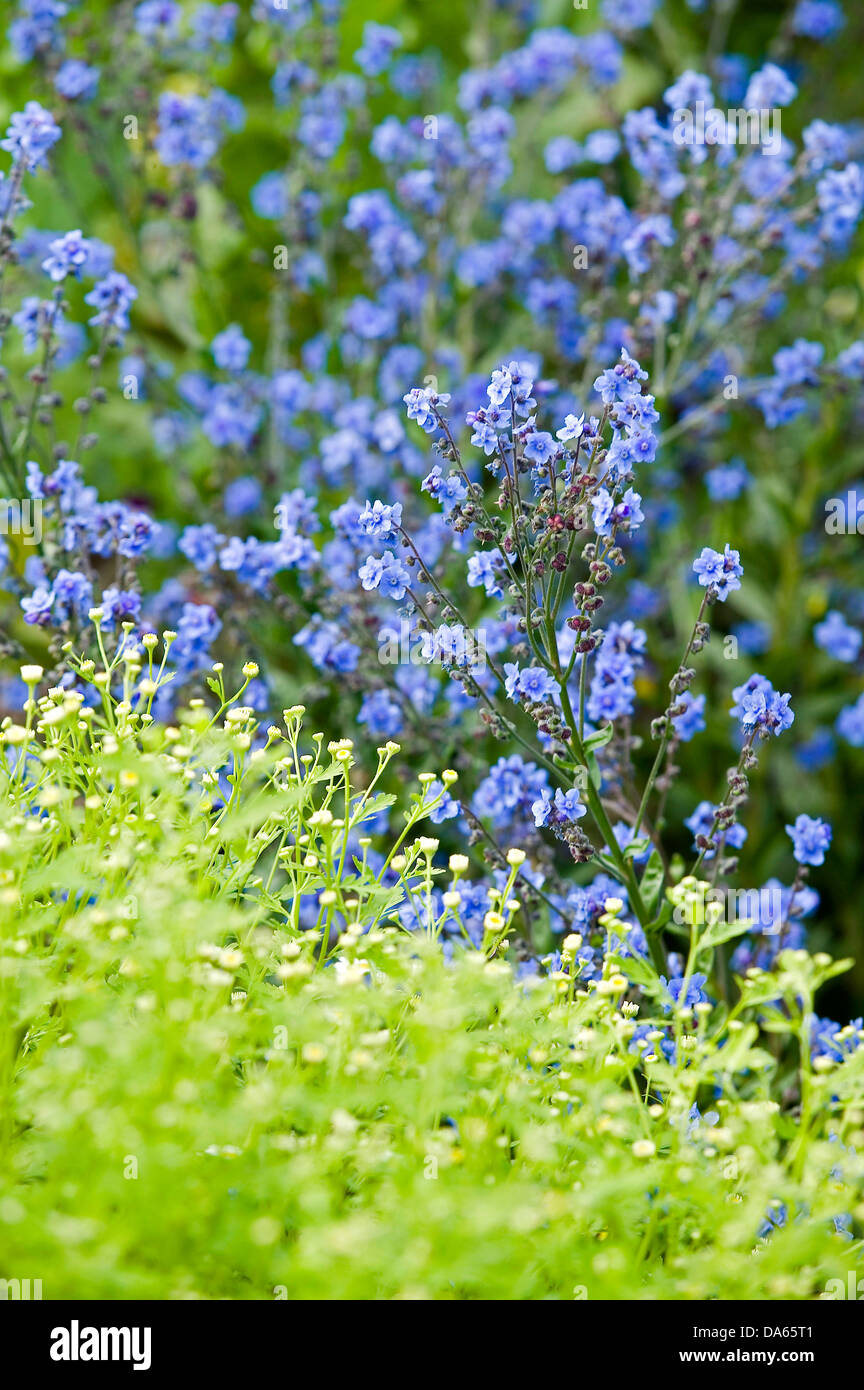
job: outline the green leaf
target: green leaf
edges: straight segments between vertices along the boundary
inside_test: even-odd
[[[648,962],[638,956],[621,957],[616,955],[612,957],[612,962],[615,968],[633,982],[639,984],[650,992],[656,992],[659,984],[658,977]]]
[[[614,731],[614,726],[610,723],[584,740],[584,749],[588,752],[604,747],[611,741]]]
[[[741,1002],[747,1006],[751,1006],[779,999],[783,994],[775,975],[765,975],[752,979],[736,978],[741,994]]]
[[[666,898],[661,900],[659,910],[656,916],[649,924],[647,930],[649,934],[654,933],[667,929],[678,935],[682,935],[682,930],[672,923],[672,907]]]
[[[649,912],[653,911],[659,897],[664,881],[664,871],[662,861],[657,850],[653,849],[645,868],[640,884],[640,893],[646,908]],[[628,847],[628,851],[632,849],[632,845]]]
[[[740,921],[729,922],[721,920],[709,925],[699,940],[699,950],[713,947],[743,934],[751,928],[753,924],[749,919],[739,920]]]
[[[650,847],[651,843],[650,838],[646,836],[634,839],[627,845],[623,852],[624,859],[633,858],[644,853]]]
[[[592,862],[596,862],[610,874],[616,881],[621,882],[622,878],[621,872],[617,863],[608,856],[601,853],[596,853]]]
[[[366,802],[361,813],[357,814],[357,808],[353,808],[351,822],[352,826],[358,825],[374,816],[383,810],[395,804],[397,797],[391,794],[377,793]]]
[[[855,963],[852,958],[845,958],[833,962],[830,966],[818,969],[816,989],[820,988],[822,984],[839,975],[847,972],[852,968]]]
[[[202,265],[209,271],[217,270],[238,254],[243,244],[243,228],[229,214],[225,199],[213,183],[201,181],[196,188],[199,210],[195,225],[198,231],[198,246]]]

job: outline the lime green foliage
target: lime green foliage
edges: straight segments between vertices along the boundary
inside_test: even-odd
[[[444,909],[431,907],[435,843],[424,822],[439,802],[427,784],[409,800],[404,832],[388,853],[389,873],[342,847],[392,794],[380,790],[399,751],[387,744],[373,770],[354,768],[352,745],[306,738],[297,708],[261,740],[252,714],[214,680],[215,712],[196,702],[168,729],[147,713],[160,680],[153,643],[125,658],[126,700],[116,702],[101,671],[69,658],[103,698],[94,712],[60,689],[38,698],[39,668],[24,671],[33,694],[21,724],[4,723],[5,762],[0,770],[0,1000],[4,1017],[0,1071],[0,1244],[4,1276],[42,1278],[45,1298],[815,1298],[853,1265],[861,1243],[834,1231],[842,1213],[861,1229],[864,1048],[811,1066],[808,1028],[815,990],[846,964],[784,951],[774,974],[750,973],[734,1006],[675,1008],[649,964],[621,954],[622,903],[609,899],[601,923],[611,936],[602,979],[589,986],[578,977],[579,937],[564,938],[559,969],[519,979],[509,943],[519,916],[519,851],[491,896],[481,948],[460,944],[458,882],[469,863],[454,855]],[[687,881],[669,894],[691,940],[686,976],[708,968],[721,930],[701,885]],[[301,924],[300,896],[324,889],[318,922]],[[409,892],[424,930],[406,932],[396,913]],[[760,1236],[770,1211],[780,1225]]]

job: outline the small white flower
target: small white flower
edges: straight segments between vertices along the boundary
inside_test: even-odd
[[[640,1158],[648,1158],[652,1156],[656,1153],[656,1146],[650,1139],[641,1139],[634,1142],[632,1146],[632,1151],[635,1157]]]

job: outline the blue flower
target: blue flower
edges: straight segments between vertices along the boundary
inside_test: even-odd
[[[605,536],[611,536],[613,524],[614,496],[605,488],[600,488],[591,500],[594,528],[598,535]]]
[[[110,627],[128,621],[137,621],[141,610],[141,595],[134,592],[122,589],[117,586],[112,586],[103,591],[99,605],[103,611],[103,625]]]
[[[444,476],[439,465],[435,465],[431,472],[425,477],[421,485],[421,490],[443,505],[445,516],[459,503],[467,499],[468,493],[467,487],[458,474],[454,473]]]
[[[215,361],[218,367],[231,372],[240,372],[245,369],[251,350],[251,343],[245,336],[238,324],[232,323],[212,340],[211,349]]]
[[[864,205],[864,171],[858,163],[850,162],[841,170],[828,170],[817,184],[817,196],[820,209],[823,215],[823,232],[829,240],[842,242],[849,234],[859,219]]]
[[[838,734],[854,747],[864,747],[864,693],[862,693],[854,704],[841,709],[836,721],[836,727]]]
[[[262,497],[262,489],[260,481],[250,474],[233,480],[225,488],[222,501],[226,517],[233,519],[255,512],[260,505]]]
[[[499,549],[492,551],[481,551],[469,557],[467,580],[468,586],[474,588],[482,586],[488,596],[498,598],[503,597],[503,591],[496,567],[503,565],[503,558]]]
[[[12,321],[23,337],[24,351],[29,354],[35,352],[39,346],[40,336],[51,331],[55,335],[63,328],[64,318],[61,308],[52,300],[41,300],[35,296],[26,296],[21,302],[19,310],[12,315]]]
[[[726,543],[723,553],[705,546],[693,564],[693,570],[702,586],[712,588],[720,601],[725,601],[729,593],[741,588],[740,577],[743,573],[739,552],[733,549]]]
[[[710,843],[717,847],[723,842],[727,849],[740,849],[747,839],[747,829],[736,822],[725,825],[718,825],[711,836],[719,808],[709,801],[702,800],[689,817],[685,819],[684,823],[694,836],[694,850],[701,850],[706,861],[714,858],[715,850],[700,845],[700,838],[704,840],[710,838]]]
[[[92,582],[82,573],[61,568],[55,578],[53,587],[56,613],[69,620],[74,617],[82,619],[92,605]]]
[[[403,597],[410,582],[410,573],[396,556],[389,552],[382,557],[369,556],[358,573],[363,589],[367,591],[379,590],[385,597],[398,600]]]
[[[708,1111],[702,1116],[695,1101],[688,1112],[687,1121],[687,1138],[692,1139],[696,1137],[701,1126],[712,1127],[716,1125],[719,1119],[719,1112],[714,1110]]]
[[[848,134],[842,126],[830,124],[818,119],[811,122],[803,131],[803,140],[809,167],[813,172],[818,172],[833,164],[843,164],[847,161],[850,147]]]
[[[817,384],[818,380],[817,370],[822,361],[825,349],[823,344],[798,338],[792,346],[779,349],[774,355],[773,363],[778,383],[784,389],[791,385]]]
[[[492,405],[501,406],[508,400],[512,384],[510,374],[507,368],[503,367],[492,371],[490,383],[487,388],[487,394]]]
[[[296,488],[289,492],[283,493],[274,510],[274,517],[278,530],[287,533],[311,534],[321,530],[316,508],[316,499],[303,492],[302,488]]]
[[[557,447],[551,434],[547,432],[538,432],[534,431],[528,436],[524,448],[524,457],[537,468],[545,467],[556,456]]]
[[[225,538],[210,522],[199,526],[186,527],[178,543],[178,548],[199,571],[206,572],[216,565],[219,551],[225,543]]]
[[[797,88],[784,71],[775,64],[767,63],[751,77],[745,95],[743,105],[748,108],[763,109],[785,106],[792,102],[797,94]]]
[[[637,1026],[632,1035],[628,1047],[630,1053],[640,1053],[643,1059],[655,1059],[659,1052],[667,1062],[674,1063],[675,1055],[675,1044],[673,1039],[665,1036],[659,1040],[651,1036],[660,1031],[654,1024],[642,1024]]]
[[[844,27],[845,19],[841,6],[834,0],[800,0],[792,14],[791,29],[794,34],[818,41],[833,38]]]
[[[389,541],[394,540],[401,526],[402,514],[402,506],[398,503],[391,505],[384,504],[379,499],[372,502],[367,502],[357,521],[358,529],[369,538],[381,541]]]
[[[367,76],[377,76],[384,72],[390,63],[393,54],[402,44],[402,37],[397,29],[370,21],[364,25],[361,48],[355,52],[354,57],[358,65]]]
[[[548,786],[546,772],[535,764],[524,760],[518,754],[500,758],[491,768],[487,776],[481,781],[474,796],[473,809],[476,815],[489,817],[498,828],[508,827],[521,816],[528,813],[534,801],[541,796],[543,788]]]
[[[436,780],[425,785],[421,804],[428,805],[440,797],[440,803],[429,813],[428,818],[433,824],[439,824],[457,817],[460,812],[460,805],[448,792],[440,781]]]
[[[32,594],[21,599],[21,606],[25,622],[30,625],[45,626],[51,622],[55,597],[52,589],[44,585],[39,585],[33,590]]]
[[[585,160],[590,163],[609,164],[616,158],[621,148],[621,139],[614,130],[600,129],[590,133],[586,138],[584,144],[584,150]]]
[[[592,722],[601,723],[632,714],[636,696],[633,679],[637,667],[643,665],[646,634],[629,620],[623,623],[610,623],[596,658],[588,702],[588,715]]]
[[[858,630],[850,626],[839,612],[832,610],[821,623],[814,628],[814,637],[817,644],[836,660],[846,663],[854,662],[857,658],[862,644],[862,635]]]
[[[294,644],[304,649],[312,662],[318,669],[343,674],[356,669],[360,654],[359,647],[345,639],[338,625],[315,615],[306,626],[294,635]]]
[[[664,976],[660,976],[660,981],[671,1001],[663,1004],[664,1012],[669,1013],[673,1004],[680,1008],[691,1008],[699,1003],[707,1001],[708,997],[704,989],[708,977],[702,973],[695,973],[687,979],[685,991],[685,980],[683,976],[674,976],[668,980]]]
[[[651,261],[644,248],[655,242],[664,247],[671,247],[675,241],[675,235],[671,220],[666,214],[655,214],[637,221],[622,242],[622,248],[632,277],[640,276],[650,269]]]
[[[92,325],[111,327],[117,331],[122,332],[129,329],[128,309],[138,296],[137,290],[122,273],[111,271],[105,278],[99,281],[85,297],[85,302],[98,311],[87,321]]]
[[[640,393],[639,381],[647,379],[648,375],[630,355],[622,347],[620,361],[605,371],[594,380],[594,389],[599,392],[604,404],[609,405],[616,401],[623,401],[628,397]]]
[[[482,448],[487,457],[495,453],[498,448],[498,437],[494,425],[486,418],[481,418],[484,412],[469,412],[467,419],[473,426],[473,432],[470,441],[473,447]]]
[[[777,736],[790,727],[794,721],[794,714],[789,707],[790,693],[778,694],[767,679],[756,674],[744,685],[732,691],[736,703],[730,713],[740,718],[743,730],[748,733],[758,729],[764,737],[771,733]]]
[[[776,1229],[780,1229],[787,1224],[788,1212],[787,1205],[776,1199],[767,1208],[764,1219],[757,1232],[759,1239],[766,1239]]]
[[[365,695],[357,717],[358,723],[366,725],[371,736],[378,738],[389,738],[399,734],[403,727],[403,719],[400,707],[385,690],[379,689]]]
[[[632,715],[636,697],[634,688],[630,680],[619,675],[607,667],[596,671],[592,681],[587,708],[589,717],[593,723],[602,723]]]
[[[62,64],[54,76],[54,84],[58,93],[67,100],[90,99],[95,95],[100,78],[99,70],[78,59],[69,59]]]
[[[563,443],[571,440],[578,439],[582,436],[584,428],[584,413],[577,417],[574,413],[565,415],[564,426],[556,432],[556,437]]]
[[[548,787],[543,787],[539,798],[533,802],[531,809],[533,814],[535,827],[539,828],[544,826],[570,824],[583,817],[587,809],[581,800],[578,789],[570,788],[565,792],[560,788],[556,789],[553,799]]]
[[[581,162],[583,155],[582,147],[571,137],[561,135],[548,142],[544,151],[544,160],[548,173],[557,174]]]
[[[832,837],[832,827],[820,818],[814,819],[802,813],[798,815],[793,825],[786,825],[785,830],[792,840],[794,858],[799,864],[806,865],[819,866],[824,863],[825,853],[830,846]]]
[[[705,484],[712,501],[734,501],[749,484],[750,476],[746,467],[741,461],[733,461],[728,464],[717,466],[705,473]]]
[[[704,731],[706,727],[704,715],[706,698],[704,694],[694,697],[690,691],[684,691],[675,701],[676,705],[685,705],[684,709],[680,714],[673,716],[671,721],[677,736],[682,742],[689,742],[696,733]]]
[[[811,1021],[811,1050],[813,1058],[827,1056],[838,1062],[842,1062],[846,1056],[856,1051],[864,1040],[864,1021],[859,1017],[843,1028],[832,1020],[814,1016]]]
[[[476,664],[479,653],[474,635],[461,624],[452,624],[442,623],[433,631],[424,632],[421,641],[421,658],[428,663],[439,662],[447,667],[470,667]]]
[[[712,105],[713,97],[710,78],[705,75],[688,69],[664,92],[663,97],[665,103],[672,111],[687,107],[694,106],[701,101],[706,107]]]
[[[645,518],[641,508],[641,496],[629,487],[620,501],[616,503],[613,496],[602,486],[591,500],[595,530],[599,536],[610,537],[615,527],[634,532]]]
[[[154,145],[161,161],[167,167],[186,165],[196,169],[204,168],[218,151],[226,129],[240,129],[243,123],[243,108],[236,99],[214,88],[208,97],[171,91],[163,91],[158,100],[158,126]]]
[[[190,46],[198,50],[205,50],[212,45],[228,45],[233,41],[239,7],[235,2],[220,5],[202,4],[197,7],[191,16],[193,35]]]
[[[264,219],[277,220],[284,218],[288,210],[288,198],[285,175],[281,170],[264,174],[251,189],[250,198],[253,209],[258,216]]]
[[[180,6],[171,0],[144,0],[135,9],[134,22],[136,31],[144,37],[164,39],[176,36],[182,14]]]
[[[541,667],[520,668],[512,663],[505,663],[505,692],[511,700],[517,703],[521,697],[532,703],[543,702],[553,697],[558,691],[553,677]]]
[[[1,148],[11,153],[14,163],[22,165],[25,170],[33,172],[44,162],[47,152],[61,136],[61,131],[51,115],[36,101],[31,100],[26,103],[24,110],[13,114],[5,137],[0,143]]]
[[[180,617],[176,624],[177,638],[171,648],[171,657],[180,678],[185,678],[202,670],[211,661],[210,646],[220,633],[222,624],[212,605],[188,602],[183,604]]]
[[[438,421],[435,406],[439,404],[446,404],[450,398],[446,395],[439,395],[424,388],[414,387],[402,398],[406,405],[408,418],[416,421],[426,433],[432,433],[438,426]]]
[[[81,269],[87,262],[90,248],[88,242],[84,239],[80,230],[74,230],[66,233],[50,243],[48,256],[42,263],[42,268],[54,282],[58,283],[70,274],[80,279]]]

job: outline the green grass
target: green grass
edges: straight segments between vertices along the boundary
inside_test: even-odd
[[[573,940],[566,942],[560,971],[520,980],[511,943],[520,930],[518,853],[507,884],[493,897],[482,947],[443,952],[439,911],[421,932],[405,932],[395,914],[405,890],[426,899],[436,874],[421,791],[407,802],[403,839],[389,851],[401,882],[385,888],[362,854],[348,861],[340,852],[348,822],[356,831],[380,794],[347,743],[327,749],[304,733],[297,709],[260,746],[251,713],[217,690],[216,712],[193,705],[171,730],[148,722],[146,688],[139,715],[108,697],[95,713],[60,691],[30,703],[22,724],[3,723],[8,765],[0,774],[0,990],[4,1023],[0,1086],[0,1240],[5,1278],[42,1278],[44,1298],[780,1299],[817,1297],[853,1266],[861,1241],[834,1233],[833,1217],[848,1212],[861,1228],[864,1048],[811,1069],[807,1020],[817,988],[845,964],[785,951],[774,973],[741,980],[737,1004],[664,1012],[664,994],[650,966],[608,953],[601,982],[588,988],[572,967]],[[721,927],[691,911],[689,971],[710,968]],[[629,1050],[635,1027],[656,1022],[675,1043],[675,1059]],[[320,921],[304,931],[296,911],[299,890],[325,891]],[[768,1209],[782,1202],[789,1216],[765,1239],[758,1235]],[[128,693],[141,689],[143,656],[126,664]],[[399,755],[393,744],[379,754],[379,782]],[[616,930],[622,909],[611,900],[600,926]],[[214,785],[215,770],[229,767],[233,782]]]

